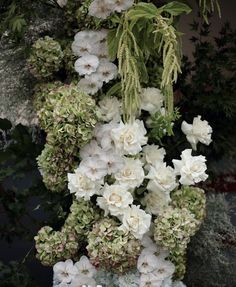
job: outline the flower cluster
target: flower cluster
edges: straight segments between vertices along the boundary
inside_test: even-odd
[[[81,76],[85,76],[78,82],[78,87],[83,91],[89,94],[93,95],[98,92],[99,89],[101,89],[104,83],[107,83],[116,78],[118,73],[116,65],[109,61],[108,57],[107,36],[107,30],[93,31],[89,30],[85,30],[77,33],[72,44],[72,50],[74,54],[79,57],[75,63],[75,71]]]

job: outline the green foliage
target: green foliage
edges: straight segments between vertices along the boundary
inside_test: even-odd
[[[208,20],[209,14],[210,16],[213,12],[214,14],[215,8],[217,11],[220,18],[221,16],[221,9],[218,0],[199,0],[199,8],[202,16],[204,20],[207,24],[209,23]]]

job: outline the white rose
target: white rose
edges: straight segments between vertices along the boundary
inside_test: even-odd
[[[97,156],[92,156],[94,157],[89,157],[81,161],[78,170],[93,181],[102,180],[107,174],[107,164],[103,161]]]
[[[204,181],[208,178],[208,176],[205,172],[207,168],[206,163],[205,165],[206,159],[203,155],[197,156],[193,156],[191,155],[192,151],[191,149],[187,149],[182,152],[181,156],[181,160],[173,160],[173,163],[175,168],[176,174],[180,175],[180,183],[184,185],[192,185],[199,182]]]
[[[198,116],[193,119],[193,124],[189,124],[185,121],[182,122],[181,128],[183,132],[186,136],[193,149],[196,150],[197,143],[200,142],[206,145],[208,145],[210,144],[212,140],[211,137],[212,133],[212,129],[211,127],[206,120],[201,120],[201,116]]]
[[[124,210],[133,202],[133,198],[130,192],[128,192],[126,186],[121,185],[117,184],[110,185],[110,186],[106,184],[103,191],[103,197],[98,197],[97,199],[97,203],[101,209],[105,210],[105,217],[110,211],[111,215],[118,216],[124,213]]]
[[[159,148],[159,146],[157,145],[147,145],[143,147],[143,152],[145,160],[147,163],[153,165],[157,162],[163,162],[164,157],[166,154],[166,152],[164,148]]]
[[[117,128],[118,126],[119,125],[115,122],[111,121],[110,123],[101,125],[102,124],[97,124],[94,131],[96,139],[103,149],[106,150],[110,149],[114,147],[114,144],[111,133],[113,129]]]
[[[135,155],[141,151],[142,150],[142,146],[146,144],[147,142],[146,131],[144,127],[143,121],[137,120],[132,123],[128,123],[124,124],[122,121],[117,128],[112,129],[111,134],[113,140],[115,144],[116,149],[120,152],[124,154]]]
[[[106,122],[108,122],[112,120],[115,121],[120,121],[121,107],[121,102],[115,97],[106,97],[98,103],[99,107],[98,108],[98,114],[100,119]]]
[[[159,89],[153,88],[145,88],[147,89],[143,89],[141,97],[141,109],[147,111],[151,114],[152,114],[160,110],[163,105],[163,102],[164,98]]]
[[[143,235],[148,231],[151,223],[151,215],[148,214],[138,206],[134,205],[132,205],[132,206],[125,209],[125,212],[122,219],[122,224],[119,228],[124,231],[128,231],[132,233],[136,239],[142,239]]]
[[[144,179],[144,171],[142,167],[142,162],[138,159],[129,158],[125,158],[124,161],[124,165],[122,169],[118,172],[115,175],[115,179],[116,179],[118,183],[126,185],[128,188],[132,188],[139,187],[142,183]]]

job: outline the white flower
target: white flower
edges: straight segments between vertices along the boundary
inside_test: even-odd
[[[73,42],[71,47],[74,55],[81,57],[87,55],[91,54],[92,48],[91,44],[87,41],[83,40],[85,41],[75,41]]]
[[[158,278],[152,273],[149,273],[145,274],[141,274],[140,281],[140,287],[161,287],[162,281],[163,280],[158,280]]]
[[[172,283],[173,283],[171,279],[170,278],[166,278],[168,279],[165,279],[162,283],[161,287],[173,287]]]
[[[99,154],[99,158],[106,163],[107,167],[107,174],[113,174],[121,170],[124,165],[124,160],[121,156],[116,153],[114,149],[110,149],[104,151]]]
[[[86,256],[82,256],[79,261],[75,263],[76,268],[77,266],[78,271],[78,275],[81,275],[86,276],[92,278],[95,276],[96,272],[96,268],[91,264],[89,260]]]
[[[169,192],[176,188],[177,185],[175,172],[174,169],[169,166],[166,166],[166,163],[160,162],[156,162],[156,164],[155,165],[150,167],[150,170],[146,178],[150,179],[149,184],[148,182],[147,189],[150,191],[156,192],[158,191]]]
[[[138,287],[140,283],[140,276],[138,272],[134,273],[128,272],[130,273],[127,273],[123,275],[121,275],[118,277],[119,287]]]
[[[146,131],[144,127],[143,121],[137,120],[132,123],[128,123],[124,124],[123,122],[120,122],[119,126],[111,131],[111,134],[115,144],[116,149],[120,152],[124,154],[136,155],[138,153],[142,150],[142,145],[145,145],[147,142]]]
[[[96,156],[92,157],[90,157],[82,160],[80,163],[79,167],[79,171],[85,175],[93,181],[100,180],[104,178],[104,177],[107,173],[107,166],[105,162],[100,159]]]
[[[97,200],[99,207],[105,211],[105,217],[110,211],[111,215],[118,216],[124,213],[124,210],[133,202],[133,198],[130,192],[128,192],[126,187],[121,185],[116,184],[110,185],[110,186],[106,184],[104,188],[103,195],[103,197],[98,197]]]
[[[80,58],[76,60],[75,65],[75,69],[79,74],[80,75],[89,75],[96,71],[99,65],[99,60],[97,56],[93,55],[85,55]]]
[[[114,145],[111,133],[112,133],[112,130],[118,127],[118,124],[116,122],[112,121],[110,123],[101,125],[102,124],[97,124],[94,131],[96,139],[103,149],[107,150],[113,148],[114,146]]]
[[[100,102],[99,100],[98,106],[99,104],[98,111],[99,119],[104,120],[102,121],[108,122],[112,120],[117,122],[120,121],[121,109],[121,102],[115,97],[109,97],[105,96]]]
[[[156,277],[159,280],[163,280],[167,278],[170,278],[173,274],[175,270],[175,266],[172,262],[165,260],[159,259],[156,268],[153,273]]]
[[[108,47],[106,42],[102,42],[102,43],[99,42],[95,44],[94,45],[92,48],[92,54],[95,55],[99,58],[99,60],[108,62],[109,53],[108,51]],[[102,77],[102,75],[103,74],[99,73],[99,76]],[[108,76],[111,74],[106,75]]]
[[[145,248],[143,253],[142,251],[138,259],[137,263],[137,267],[139,271],[139,272],[144,273],[146,274],[154,271],[158,265],[158,258],[153,254],[149,252],[145,252]]]
[[[152,215],[157,215],[163,212],[169,204],[171,200],[169,192],[165,192],[160,190],[156,190],[155,192],[148,192],[145,196],[143,200],[144,205],[146,205],[146,206],[145,210],[149,213],[154,214]]]
[[[90,197],[94,195],[94,194],[98,194],[101,189],[102,185],[101,186],[102,182],[100,181],[94,181],[82,173],[80,172],[80,168],[76,169],[74,174],[68,173],[68,188],[70,191],[70,193],[75,193],[76,198],[78,199],[83,198],[86,200],[90,200]]]
[[[143,152],[145,159],[148,164],[152,164],[153,165],[157,162],[163,162],[164,158],[164,157],[166,154],[166,152],[164,148],[159,148],[159,146],[157,145],[147,145],[143,147]]]
[[[160,110],[163,104],[163,102],[164,98],[159,89],[153,88],[147,88],[142,90],[141,101],[141,109],[147,111],[151,114],[152,114]]]
[[[112,12],[112,1],[110,0],[95,0],[90,4],[89,9],[89,15],[92,16],[103,19],[106,19]]]
[[[86,287],[90,286],[91,287],[95,287],[97,286],[95,281],[94,279],[87,276],[80,275],[76,275],[78,276],[75,276],[70,285],[70,287]]]
[[[97,142],[94,140],[91,141],[83,147],[80,150],[80,157],[81,159],[85,159],[89,157],[97,156],[102,153],[102,151],[101,147],[99,147]]]
[[[117,66],[111,62],[110,62],[107,60],[101,60],[97,70],[97,72],[100,76],[100,77],[103,82],[107,83],[112,80],[116,78],[118,73]]]
[[[102,82],[100,81],[95,77],[90,77],[89,79],[85,78],[81,79],[78,84],[78,88],[82,90],[84,92],[88,94],[95,95],[102,86]]]
[[[191,155],[192,151],[191,149],[187,149],[182,152],[181,156],[181,160],[173,160],[173,163],[175,168],[176,174],[180,175],[180,183],[184,185],[192,185],[199,182],[204,181],[208,178],[208,176],[205,172],[207,168],[206,163],[205,165],[206,159],[203,155],[197,156],[193,156]]]
[[[67,5],[68,0],[57,0],[57,4],[62,8]]]
[[[172,287],[186,287],[186,285],[181,281],[177,281],[173,283]]]
[[[70,283],[75,276],[76,276],[78,272],[76,267],[74,265],[72,260],[69,259],[64,262],[60,262],[56,263],[53,267],[54,275],[55,280],[60,281],[57,283]]]
[[[138,159],[128,158],[124,158],[124,163],[125,163],[122,169],[114,175],[118,183],[123,184],[127,186],[127,188],[132,188],[139,187],[142,183],[144,179],[144,171],[142,167],[142,162]]]
[[[114,3],[112,7],[114,11],[121,12],[128,9],[134,4],[134,0],[112,0],[113,4]]]
[[[208,145],[211,143],[212,139],[211,140],[212,129],[211,127],[206,120],[201,120],[201,116],[198,116],[193,119],[193,124],[189,124],[185,121],[182,122],[181,128],[183,132],[186,136],[194,151],[195,150],[196,150],[197,143],[200,142],[206,145]]]
[[[126,208],[122,219],[122,224],[119,228],[124,231],[128,231],[132,233],[136,239],[142,239],[143,235],[148,231],[151,223],[151,215],[148,214],[138,206],[134,205],[130,207]]]

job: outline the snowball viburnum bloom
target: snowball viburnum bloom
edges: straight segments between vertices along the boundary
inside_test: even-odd
[[[147,111],[151,114],[153,114],[158,111],[160,110],[163,105],[164,98],[159,89],[153,88],[146,88],[142,90],[141,99],[141,109]]]
[[[82,173],[81,173],[79,168],[75,170],[75,173],[68,173],[68,188],[70,191],[70,193],[75,193],[76,198],[78,199],[83,198],[86,200],[90,200],[90,197],[94,195],[94,194],[98,194],[102,187],[102,181],[94,181]]]
[[[75,265],[78,270],[78,275],[81,275],[86,276],[92,278],[95,276],[96,272],[97,272],[95,267],[91,264],[89,260],[86,256],[82,256],[79,261],[75,263]]]
[[[146,130],[144,127],[143,121],[137,120],[132,123],[128,123],[124,124],[123,122],[120,122],[119,126],[111,131],[111,135],[113,140],[115,144],[116,149],[120,152],[124,154],[135,155],[141,151],[142,150],[142,146],[146,144],[147,143]]]
[[[159,148],[159,146],[157,145],[147,145],[143,147],[143,151],[144,157],[147,163],[150,164],[154,165],[157,162],[163,162],[164,158],[164,157],[166,154],[166,152],[164,148]]]
[[[147,188],[150,191],[156,192],[157,191],[169,192],[176,188],[177,184],[176,179],[176,175],[174,169],[169,166],[165,166],[167,165],[165,163],[157,162],[155,165],[150,167],[150,170],[146,178],[150,179]]]
[[[97,199],[97,203],[101,209],[105,210],[105,217],[110,211],[111,215],[118,216],[124,213],[124,210],[133,202],[133,198],[130,192],[128,192],[126,187],[121,185],[116,184],[110,185],[110,186],[106,184],[104,188],[103,195],[103,197],[98,197]]]
[[[181,176],[179,182],[184,185],[192,185],[199,182],[204,181],[208,178],[208,175],[204,172],[208,169],[205,163],[206,162],[206,158],[202,155],[198,156],[193,156],[191,155],[192,151],[191,149],[187,149],[182,152],[181,156],[181,160],[173,160],[173,163],[175,168],[176,174],[180,175]]]
[[[116,180],[118,183],[123,184],[127,186],[127,188],[132,188],[139,187],[142,183],[144,179],[144,171],[142,167],[143,164],[142,163],[139,159],[128,158],[124,158],[124,165],[122,169],[114,175]]]
[[[71,283],[72,279],[78,274],[78,270],[77,269],[74,265],[72,260],[69,259],[64,262],[60,262],[56,263],[53,267],[55,281],[59,281],[59,283]]]
[[[80,75],[89,75],[96,71],[99,65],[99,60],[97,56],[93,55],[85,55],[80,58],[76,60],[75,65],[75,69],[79,74]]]
[[[107,173],[107,166],[105,162],[100,159],[97,156],[91,157],[81,160],[78,170],[85,175],[93,181],[100,180],[104,178],[104,177]]]
[[[121,102],[115,97],[103,97],[105,98],[98,102],[98,115],[100,119],[106,122],[108,122],[112,120],[117,122],[120,121],[121,109]]]
[[[124,214],[122,218],[122,224],[119,228],[124,231],[129,231],[130,233],[134,235],[134,237],[138,239],[142,239],[143,235],[148,231],[151,223],[151,215],[148,214],[138,206],[134,205],[130,207],[126,208]]]
[[[171,202],[170,193],[168,192],[163,191],[159,190],[154,191],[156,192],[149,192],[144,196],[143,200],[143,204],[146,206],[145,210],[149,213],[154,214],[152,215],[157,215],[163,212],[169,204]]]
[[[193,149],[196,150],[197,143],[200,142],[206,145],[208,145],[210,144],[212,140],[211,137],[212,133],[212,129],[211,127],[206,120],[201,120],[201,116],[198,116],[193,119],[193,124],[189,124],[185,121],[182,122],[181,128],[183,132],[186,136]]]

